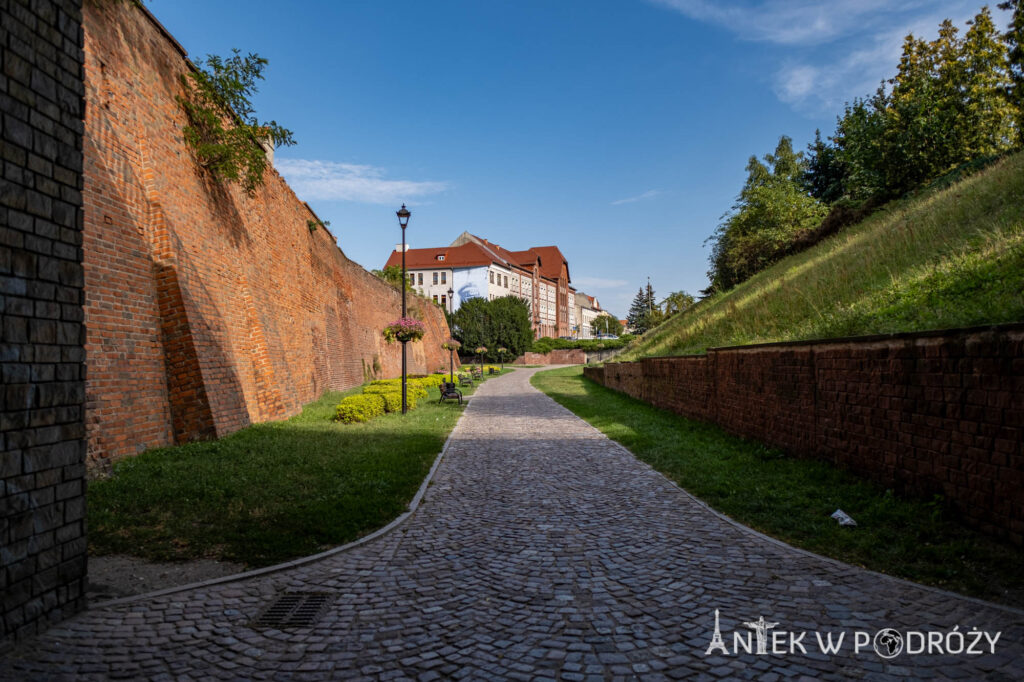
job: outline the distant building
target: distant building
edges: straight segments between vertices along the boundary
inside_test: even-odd
[[[580,339],[593,339],[592,324],[593,320],[604,312],[596,298],[588,295],[582,292],[575,293],[575,301],[576,319],[579,325],[576,337]]]
[[[556,246],[532,247],[522,251],[511,251],[464,231],[451,245],[431,248],[406,249],[406,268],[411,288],[448,310],[448,291],[453,290],[452,310],[457,309],[462,301],[482,296],[490,300],[511,294],[525,301],[530,309],[531,325],[537,338],[544,336],[571,336],[577,325],[578,315],[575,303],[575,290],[571,287],[567,260]],[[389,257],[384,267],[401,266],[402,258],[400,245]]]

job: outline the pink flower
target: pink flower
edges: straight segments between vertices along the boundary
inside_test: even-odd
[[[413,318],[406,317],[400,318],[389,324],[383,329],[383,335],[388,343],[397,340],[403,342],[412,341],[416,341],[422,338],[425,333],[425,327],[422,322]]]

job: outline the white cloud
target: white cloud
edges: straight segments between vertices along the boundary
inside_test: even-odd
[[[757,4],[741,3],[734,0],[650,0],[658,4],[669,7],[693,19],[720,26],[736,34],[742,39],[786,45],[813,45],[829,42],[852,31],[863,30],[865,23],[877,23],[882,15],[891,14],[930,4],[925,0],[906,0],[900,4],[886,0],[765,0]]]
[[[837,113],[845,102],[873,94],[882,80],[892,77],[896,71],[904,37],[909,33],[932,40],[942,19],[949,18],[960,28],[981,8],[979,0],[906,0],[899,2],[878,0],[648,0],[653,3],[671,8],[694,20],[720,27],[744,40],[769,43],[785,48],[771,79],[773,90],[779,99],[797,109],[817,114],[828,112]],[[1006,25],[1008,15],[989,3],[998,25]]]
[[[275,167],[285,178],[299,197],[305,200],[351,201],[378,204],[410,203],[413,199],[441,192],[449,188],[444,182],[385,179],[384,170],[373,166],[313,160],[278,158],[274,163]]]
[[[584,277],[575,277],[572,283],[578,289],[610,290],[620,288],[628,284],[626,280],[611,279],[596,277]]]
[[[636,196],[618,200],[610,202],[610,205],[618,205],[640,201],[655,197],[662,193],[660,190],[649,190]]]

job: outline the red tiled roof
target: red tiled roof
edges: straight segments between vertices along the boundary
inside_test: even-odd
[[[561,274],[562,265],[565,264],[568,273],[567,260],[556,246],[534,247],[521,251],[510,251],[485,239],[464,233],[477,241],[468,241],[458,246],[449,246],[421,249],[410,249],[406,251],[406,269],[419,269],[449,267],[472,267],[496,263],[503,266],[510,264],[532,271],[535,263],[538,267],[540,276],[556,282]],[[401,265],[401,253],[393,250],[384,267]],[[436,259],[440,255],[445,257],[443,261]]]
[[[474,243],[467,243],[457,247],[445,246],[433,248],[410,249],[406,250],[406,269],[413,269],[465,267],[481,266],[494,262],[503,264],[502,260],[494,257],[478,245]],[[384,267],[401,266],[401,252],[393,250]],[[438,260],[438,256],[443,256],[444,260]]]
[[[547,278],[556,280],[560,277],[563,264],[566,266],[567,279],[572,280],[568,276],[568,267],[566,259],[557,246],[544,246],[542,247],[532,247],[528,250],[535,253],[541,258],[541,275]]]

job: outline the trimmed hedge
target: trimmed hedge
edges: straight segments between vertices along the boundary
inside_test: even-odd
[[[402,397],[400,391],[391,391],[379,394],[384,399],[385,405],[385,410],[387,413],[400,412],[402,405]],[[416,399],[412,396],[407,394],[407,405],[408,409],[414,409],[416,405]]]
[[[376,380],[363,387],[363,394],[346,397],[337,407],[336,419],[346,423],[365,422],[384,413],[400,412],[402,402],[400,377],[395,379]],[[410,410],[415,408],[419,399],[429,397],[428,388],[438,388],[442,382],[447,381],[447,375],[431,374],[432,375],[408,377],[407,386],[407,406]]]
[[[373,394],[382,395],[396,392],[401,396],[401,383],[394,385],[384,385],[376,386],[372,385],[368,386],[363,389],[363,394]],[[410,381],[407,386],[407,396],[410,400],[414,398],[425,398],[428,394],[427,389],[421,385]]]
[[[343,399],[336,409],[336,419],[345,423],[364,422],[385,413],[385,399],[380,394],[365,394],[349,396]],[[399,410],[401,397],[399,395]]]

